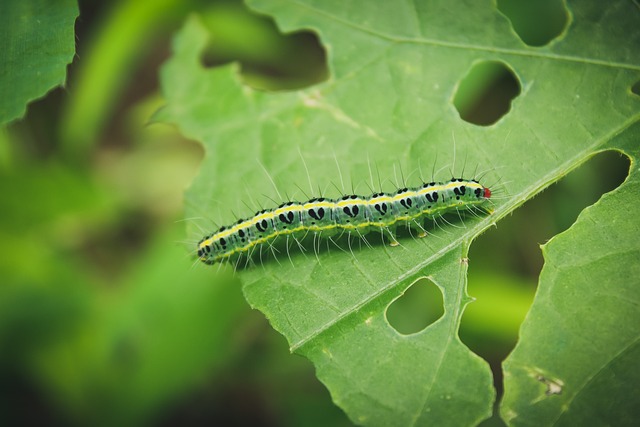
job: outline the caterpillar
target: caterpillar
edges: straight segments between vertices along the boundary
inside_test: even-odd
[[[297,240],[302,239],[311,233],[316,237],[330,238],[337,235],[354,233],[362,237],[371,231],[378,230],[389,239],[391,247],[399,245],[395,233],[397,227],[403,225],[418,232],[419,238],[427,235],[423,225],[425,219],[435,220],[450,212],[471,211],[479,210],[487,212],[485,205],[491,197],[491,190],[474,179],[453,178],[446,182],[428,182],[416,187],[399,189],[393,193],[378,192],[366,197],[355,195],[346,195],[338,199],[314,198],[303,203],[292,201],[284,203],[273,209],[265,209],[246,219],[241,219],[229,226],[224,226],[200,240],[197,246],[197,257],[206,264],[222,263],[246,255],[250,257],[253,252],[273,243],[282,236],[290,236]]]

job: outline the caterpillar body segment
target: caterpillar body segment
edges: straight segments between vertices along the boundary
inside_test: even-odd
[[[303,203],[291,201],[272,209],[265,209],[246,219],[240,219],[234,224],[223,227],[202,239],[197,246],[198,259],[208,264],[230,261],[244,255],[250,256],[254,251],[273,244],[281,235],[300,240],[310,234],[318,238],[328,238],[345,234],[362,237],[373,231],[381,232],[393,247],[398,245],[395,235],[396,227],[403,226],[415,230],[420,238],[427,235],[423,225],[425,219],[434,220],[449,212],[482,209],[491,197],[491,191],[475,180],[453,178],[446,182],[429,182],[417,187],[399,189],[393,193],[375,193],[367,197],[356,195],[346,195],[338,199],[315,198]]]

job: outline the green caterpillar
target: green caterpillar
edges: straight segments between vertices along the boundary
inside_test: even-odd
[[[197,246],[197,255],[200,260],[208,264],[229,261],[244,255],[250,256],[256,250],[260,250],[265,245],[270,245],[281,236],[291,236],[296,239],[302,239],[310,233],[315,236],[329,238],[338,234],[353,233],[362,236],[377,229],[389,238],[391,247],[399,244],[395,236],[396,226],[403,225],[418,230],[418,237],[424,237],[426,232],[422,225],[424,219],[434,220],[449,212],[476,210],[488,211],[483,207],[491,198],[491,190],[477,181],[454,178],[447,182],[430,182],[414,188],[402,188],[393,193],[375,193],[368,197],[353,195],[346,195],[339,199],[315,198],[303,203],[295,202],[284,203],[276,208],[259,211],[251,218],[238,220],[235,224],[223,227],[202,239]]]

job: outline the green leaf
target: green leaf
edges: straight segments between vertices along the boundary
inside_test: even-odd
[[[177,123],[186,135],[203,142],[207,151],[200,174],[187,193],[187,218],[206,218],[192,227],[191,237],[197,242],[202,228],[228,224],[262,206],[272,206],[286,198],[303,199],[316,188],[333,197],[332,184],[360,193],[369,193],[370,170],[384,181],[382,189],[390,191],[401,167],[410,184],[416,184],[421,171],[476,169],[490,171],[483,179],[498,190],[493,214],[482,218],[451,218],[452,224],[435,228],[426,239],[403,238],[400,247],[390,248],[373,238],[372,248],[356,244],[304,254],[296,248],[239,273],[247,301],[264,313],[289,342],[292,350],[309,358],[337,404],[359,425],[472,425],[489,416],[495,395],[489,366],[460,343],[457,332],[464,307],[470,300],[466,293],[467,252],[473,238],[602,149],[617,148],[636,155],[612,138],[617,135],[633,142],[640,109],[640,99],[629,90],[640,76],[640,65],[631,58],[638,41],[638,9],[630,2],[618,1],[604,7],[594,1],[572,5],[571,27],[548,47],[531,48],[521,42],[491,1],[463,3],[443,1],[413,3],[383,2],[359,4],[321,1],[253,1],[249,5],[273,16],[284,33],[309,27],[318,33],[329,54],[329,81],[300,92],[262,93],[243,85],[236,65],[207,69],[200,64],[200,54],[207,42],[207,32],[197,17],[189,20],[174,42],[174,55],[162,70],[162,87],[168,103],[157,117]],[[490,127],[475,126],[461,120],[452,102],[458,84],[473,66],[483,61],[498,61],[514,72],[523,91],[504,118]],[[385,318],[388,305],[421,277],[428,277],[444,293],[444,316],[420,333],[404,336],[392,329]],[[618,209],[619,221],[630,223],[634,220]],[[440,179],[450,178],[449,172],[435,174]],[[598,218],[609,222],[613,211]],[[270,179],[286,196],[279,196]]]
[[[66,67],[71,61],[75,52],[74,22],[79,13],[76,0],[8,0],[0,2],[0,41],[0,61],[3,65],[0,69],[0,125],[21,117],[25,112],[27,103],[42,96],[52,88],[65,83]]]
[[[640,355],[640,310],[640,243],[637,238],[638,223],[628,213],[640,211],[640,179],[636,169],[617,191],[607,194],[597,203],[583,212],[572,227],[543,246],[545,265],[541,274],[539,287],[533,306],[521,328],[520,342],[505,363],[505,394],[502,411],[503,417],[514,425],[632,425],[636,423],[640,400],[637,391],[640,375],[637,365]],[[624,149],[637,159],[639,154],[640,124],[636,122],[626,133],[611,141],[610,146]]]

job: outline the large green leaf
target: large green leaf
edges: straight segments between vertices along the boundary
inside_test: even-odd
[[[0,125],[20,117],[24,114],[28,102],[41,96],[54,87],[64,83],[66,74],[66,67],[71,61],[75,52],[74,21],[78,14],[78,6],[75,0],[8,0],[0,2],[0,63]]]
[[[487,183],[503,182],[493,215],[481,218],[453,219],[454,224],[433,231],[427,239],[403,238],[401,247],[390,248],[377,241],[370,247],[321,250],[318,256],[296,250],[240,272],[246,299],[268,317],[275,328],[286,336],[293,351],[309,357],[335,400],[356,423],[370,425],[473,425],[490,414],[494,396],[489,367],[460,342],[457,332],[463,308],[470,300],[466,293],[467,251],[473,238],[598,151],[612,147],[628,149],[612,140],[617,134],[629,141],[639,138],[634,126],[640,116],[640,99],[629,90],[640,74],[640,67],[632,55],[640,39],[638,10],[631,2],[619,1],[602,6],[596,1],[571,4],[573,18],[567,33],[546,48],[530,48],[521,42],[492,2],[397,2],[253,1],[249,5],[273,16],[283,32],[309,28],[316,30],[329,53],[331,75],[329,81],[301,92],[263,93],[243,85],[235,65],[205,70],[199,59],[208,34],[197,17],[190,20],[174,41],[174,55],[162,71],[162,85],[168,104],[158,117],[177,123],[185,134],[203,142],[207,151],[201,172],[187,194],[188,217],[205,218],[192,228],[194,240],[200,238],[198,228],[234,222],[236,211],[250,216],[251,210],[280,200],[261,163],[280,191],[302,200],[309,183],[333,195],[330,185],[342,186],[334,156],[346,180],[344,187],[368,194],[371,164],[386,181],[400,168],[416,178],[419,170],[450,168],[460,174],[464,158],[468,169],[488,170]],[[484,60],[502,62],[516,74],[523,92],[499,123],[485,128],[462,122],[452,102],[457,85],[474,64]],[[387,306],[420,277],[429,277],[443,293],[445,316],[420,333],[402,336],[388,324],[385,313]],[[613,207],[599,221],[619,220],[631,228],[633,219]],[[608,312],[593,313],[585,306],[585,314],[609,316]],[[591,245],[580,243],[581,254]],[[576,375],[588,375],[589,370],[575,371]],[[394,187],[387,181],[384,190]]]

